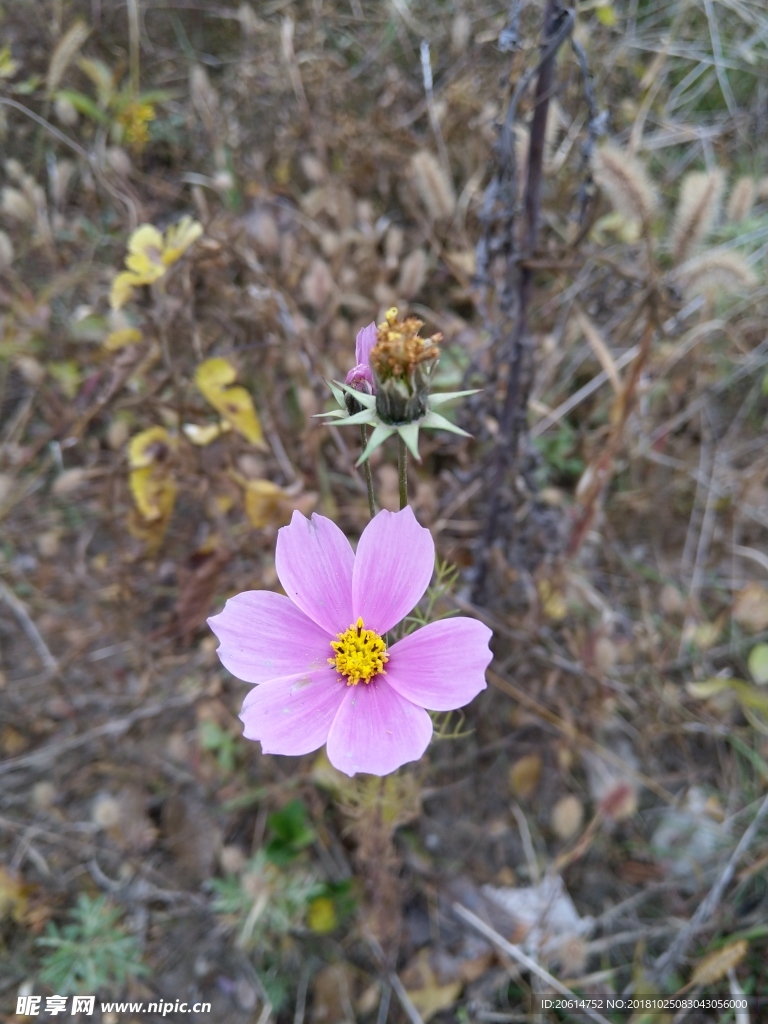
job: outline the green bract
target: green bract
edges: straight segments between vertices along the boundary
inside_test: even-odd
[[[414,457],[419,461],[418,438],[420,429],[442,429],[467,437],[471,435],[434,410],[453,400],[477,393],[477,389],[423,396],[423,404],[426,409],[423,415],[409,422],[397,423],[385,422],[377,408],[377,395],[369,395],[337,382],[327,382],[341,409],[317,415],[329,418],[334,426],[368,425],[374,428],[369,440],[357,463],[358,466],[367,459],[376,448],[395,433],[399,434],[405,444]],[[350,394],[363,407],[359,413],[348,415],[345,401],[345,394]]]

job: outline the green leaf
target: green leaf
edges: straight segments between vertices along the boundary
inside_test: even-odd
[[[295,799],[280,810],[270,815],[267,820],[267,825],[274,834],[271,840],[266,847],[266,856],[275,864],[286,864],[315,840],[315,829],[308,823],[306,807],[303,801]]]
[[[76,90],[63,89],[58,91],[55,95],[57,99],[62,99],[67,101],[80,113],[90,118],[94,121],[105,126],[110,124],[110,119],[104,112],[90,97]]]
[[[114,92],[114,77],[110,67],[101,60],[82,57],[77,62],[78,67],[88,77],[95,87],[99,104],[104,107],[108,105]]]
[[[595,11],[596,16],[600,23],[608,27],[612,27],[616,25],[618,19],[614,8],[609,4],[605,4],[597,7]]]
[[[768,644],[761,643],[752,648],[748,657],[748,669],[755,683],[762,686],[768,684]]]

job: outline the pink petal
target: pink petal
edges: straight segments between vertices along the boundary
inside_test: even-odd
[[[327,741],[327,752],[330,762],[339,770],[351,776],[358,772],[384,776],[407,762],[419,759],[427,748],[433,732],[431,719],[426,711],[400,696],[380,676],[369,684],[361,683],[347,688],[342,704],[331,726]]]
[[[261,741],[263,752],[268,754],[301,755],[316,750],[325,743],[332,723],[345,696],[346,685],[337,681],[337,673],[327,667],[307,673],[300,679],[280,679],[254,688],[245,699],[240,717],[244,724],[244,735],[248,739]]]
[[[309,521],[295,510],[290,525],[279,529],[276,549],[275,562],[277,574],[288,597],[317,624],[334,636],[347,628],[353,622],[351,597],[354,554],[347,538],[335,523],[323,516],[314,513]]]
[[[377,328],[375,322],[372,323],[359,331],[356,337],[355,355],[356,363],[369,366],[370,351],[377,344]]]
[[[280,677],[295,676],[326,665],[333,652],[330,646],[331,636],[320,628],[286,597],[266,591],[248,591],[229,599],[221,613],[208,619],[208,624],[220,641],[218,652],[222,664],[235,676],[249,683],[264,683]]]
[[[394,626],[412,610],[424,594],[433,572],[435,557],[434,543],[429,531],[419,525],[410,506],[398,512],[380,511],[366,527],[359,541],[352,580],[353,620],[361,616],[366,627],[383,633]]]
[[[368,364],[359,364],[348,372],[345,379],[345,383],[356,390],[369,394],[375,393],[373,372]]]
[[[464,706],[486,687],[485,671],[493,656],[488,646],[492,633],[488,627],[474,619],[459,617],[431,623],[398,641],[388,651],[389,659],[386,665],[386,682],[402,696],[416,704],[435,711],[453,710]]]

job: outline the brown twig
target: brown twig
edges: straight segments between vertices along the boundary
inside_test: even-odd
[[[567,560],[573,559],[581,547],[594,521],[598,508],[599,500],[613,474],[615,459],[621,447],[627,421],[634,405],[641,372],[647,360],[655,333],[655,324],[649,314],[638,349],[638,353],[628,372],[627,378],[613,405],[611,416],[611,430],[605,446],[592,467],[592,475],[587,489],[582,498],[582,511],[571,534],[566,553]],[[653,297],[649,296],[649,302],[653,302]]]
[[[574,992],[562,983],[519,947],[509,942],[494,929],[460,903],[455,903],[451,906],[455,914],[490,941],[501,951],[511,957],[522,966],[533,973],[553,989],[568,998],[576,999]],[[601,1024],[609,1024],[606,1018],[596,1011],[586,1007],[582,1012],[587,1016]]]
[[[0,598],[12,609],[22,628],[33,645],[41,661],[48,672],[57,672],[59,667],[58,663],[51,653],[32,619],[23,604],[6,584],[0,580]]]
[[[688,923],[676,937],[668,949],[654,964],[653,974],[660,983],[670,974],[685,955],[696,936],[711,919],[734,875],[739,862],[754,840],[761,823],[768,813],[768,794],[764,799],[754,819],[744,833],[713,886]]]
[[[533,288],[534,269],[526,262],[534,257],[538,234],[547,117],[554,83],[557,51],[571,32],[574,19],[573,11],[563,6],[560,0],[547,0],[543,22],[542,56],[536,69],[521,79],[510,101],[498,148],[499,169],[486,198],[485,216],[490,223],[492,204],[499,199],[506,208],[502,214],[506,236],[500,247],[506,259],[506,277],[500,301],[501,311],[507,326],[507,334],[500,361],[507,368],[506,392],[500,416],[497,446],[491,464],[488,511],[475,588],[475,600],[483,603],[491,548],[497,536],[502,500],[502,484],[508,472],[514,480],[522,432],[525,428],[528,397],[533,377],[533,349],[528,327],[528,314]],[[513,128],[518,102],[537,69],[538,73],[527,163],[521,246],[518,254],[515,236],[517,169],[515,164]],[[486,238],[477,267],[487,266],[491,239]]]

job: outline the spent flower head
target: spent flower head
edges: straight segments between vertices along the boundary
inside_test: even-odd
[[[410,507],[396,513],[381,511],[366,525],[355,553],[345,535],[331,520],[316,514],[309,520],[295,511],[291,523],[278,532],[275,566],[286,596],[264,591],[248,591],[230,599],[222,612],[207,621],[221,643],[217,653],[225,667],[241,680],[258,685],[246,697],[241,714],[246,738],[261,741],[264,753],[294,755],[308,754],[326,743],[329,762],[350,776],[362,772],[382,776],[423,755],[433,735],[433,724],[426,709],[443,712],[464,706],[486,687],[485,671],[491,659],[489,628],[474,619],[459,617],[432,622],[389,645],[385,635],[412,610],[426,592],[434,568],[435,550],[430,532],[419,525]]]
[[[465,436],[469,434],[435,411],[440,406],[453,399],[476,393],[476,389],[435,395],[430,393],[430,381],[440,355],[438,344],[442,339],[440,333],[425,339],[418,334],[424,323],[413,316],[399,320],[398,309],[393,307],[387,313],[384,321],[377,328],[373,323],[358,333],[356,345],[356,365],[347,375],[345,384],[328,383],[341,409],[319,415],[332,419],[333,426],[369,425],[375,428],[357,464],[365,461],[375,449],[394,433],[398,433],[414,457],[418,459],[418,434],[420,428],[443,429]]]

